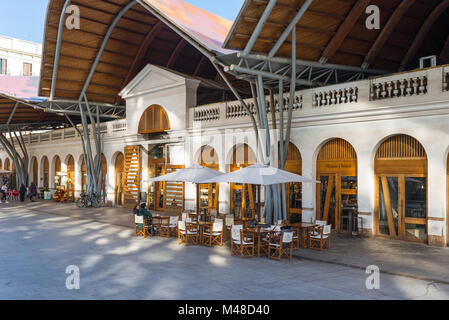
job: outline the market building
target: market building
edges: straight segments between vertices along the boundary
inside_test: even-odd
[[[284,101],[292,106],[292,125],[285,170],[320,180],[321,184],[294,184],[286,186],[289,219],[296,221],[327,220],[337,232],[347,232],[354,223],[364,235],[425,243],[445,247],[449,242],[449,65],[449,31],[448,27],[449,1],[392,1],[381,5],[382,25],[381,30],[367,30],[365,25],[367,1],[306,0],[246,1],[238,17],[234,23],[177,0],[167,1],[162,0],[77,2],[81,10],[81,30],[63,30],[58,42],[58,23],[67,1],[51,0],[48,8],[41,77],[35,96],[48,97],[50,102],[76,102],[84,98],[92,105],[107,108],[126,106],[126,117],[98,123],[101,136],[101,154],[94,152],[93,157],[101,156],[101,192],[109,204],[129,206],[146,200],[154,211],[193,209],[199,196],[201,208],[213,209],[245,219],[253,219],[259,212],[258,204],[265,198],[257,186],[226,184],[201,185],[199,195],[193,185],[178,183],[147,183],[148,179],[197,163],[224,172],[230,172],[260,161],[258,146],[246,105],[254,115],[256,107],[248,82],[264,75],[265,101],[270,120],[272,152],[278,153],[279,129],[272,126],[281,113],[279,93],[273,91],[280,79],[287,82],[292,71],[292,51],[296,56],[294,99],[284,90]],[[62,186],[72,190],[74,199],[87,190],[88,183],[85,154],[78,129],[66,127],[42,132],[25,134],[24,141],[28,148],[30,180],[53,191]],[[296,40],[287,37],[275,48],[292,21]],[[0,159],[4,166],[11,163],[10,156],[2,151]],[[51,104],[46,111],[56,112]]]

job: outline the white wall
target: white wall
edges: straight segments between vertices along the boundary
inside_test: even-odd
[[[40,74],[42,46],[39,44],[21,40],[0,36],[0,58],[7,60],[7,75],[16,76],[23,76],[23,64],[24,62],[32,64],[32,75],[37,76]]]

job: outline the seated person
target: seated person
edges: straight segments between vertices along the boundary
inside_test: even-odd
[[[142,203],[140,206],[140,208],[137,213],[138,216],[143,216],[146,223],[146,226],[151,226],[152,224],[152,215],[146,208],[146,203]],[[139,223],[137,227],[141,229],[142,227]]]

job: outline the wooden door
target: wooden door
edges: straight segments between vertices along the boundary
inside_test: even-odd
[[[427,238],[427,179],[425,175],[402,174],[398,175],[387,174],[383,175],[378,175],[376,181],[377,197],[376,201],[378,206],[377,219],[377,223],[378,235],[390,238],[411,241],[422,242],[426,242]]]
[[[340,195],[340,189],[338,185],[338,175],[330,173],[328,174],[323,173],[323,174],[319,176],[321,183],[317,188],[319,188],[319,194],[317,195],[319,200],[317,203],[317,220],[327,221],[331,224],[333,229],[338,230],[340,229],[340,222],[339,224],[341,214],[339,202],[341,198]]]
[[[165,191],[163,205],[163,210],[180,211],[184,210],[184,182],[167,182],[169,181],[161,183]],[[166,165],[163,169],[163,175],[171,173],[184,168],[184,165]]]
[[[327,221],[331,224],[333,229],[339,232],[348,232],[355,229],[356,218],[354,218],[357,211],[357,177],[344,175],[337,173],[330,173],[320,175],[321,184],[317,187],[319,191],[317,197],[319,200],[317,204],[317,211],[319,214],[317,219]]]
[[[124,206],[128,208],[132,208],[139,203],[140,199],[140,170],[141,166],[140,159],[140,146],[129,146],[125,147],[124,174]]]
[[[256,212],[256,203],[258,199],[256,199],[256,189],[254,185],[244,184],[237,184],[231,183],[231,212],[237,220],[244,220],[242,221],[250,220],[254,220]]]
[[[198,193],[200,211],[206,209],[210,211],[211,210],[218,210],[219,189],[219,185],[218,183],[214,183],[212,184],[199,184],[198,189],[199,195]]]

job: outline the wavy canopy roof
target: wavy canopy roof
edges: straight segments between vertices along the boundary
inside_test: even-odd
[[[449,0],[314,0],[297,24],[297,59],[311,60],[358,67],[364,66],[375,69],[394,71],[416,67],[419,56],[439,55],[441,63],[449,63]],[[305,2],[305,0],[278,0],[253,48],[253,52],[266,54],[271,50],[283,31]],[[269,1],[265,0],[246,0],[225,42],[225,49],[243,50],[248,42]],[[380,9],[381,30],[368,30],[365,25],[368,15],[365,11],[368,5],[377,5]],[[291,35],[278,51],[277,56],[291,57]]]
[[[231,51],[222,48],[222,44],[232,24],[231,22],[179,0],[141,0],[124,14],[114,29],[96,68],[86,94],[89,101],[113,104],[123,103],[117,95],[147,64],[152,64],[203,80],[199,90],[199,102],[223,96],[224,85],[216,70],[206,55],[226,54]],[[79,6],[81,27],[78,31],[63,28],[60,57],[54,97],[60,100],[78,100],[83,87],[105,36],[112,22],[122,9],[132,1],[128,0],[75,0],[70,3]],[[43,59],[39,95],[50,97],[60,16],[65,0],[49,0],[43,51]],[[237,86],[241,85],[242,89],[247,85],[235,79]]]
[[[10,119],[9,125],[14,125],[31,123],[35,123],[37,125],[42,125],[57,122],[65,122],[65,118],[53,113],[47,113],[42,109],[34,108],[33,104],[45,100],[38,97],[38,89],[39,77],[17,76],[0,76],[0,125],[6,125]],[[18,102],[17,108],[13,114],[13,111],[16,104]],[[10,120],[11,113],[12,115]]]

